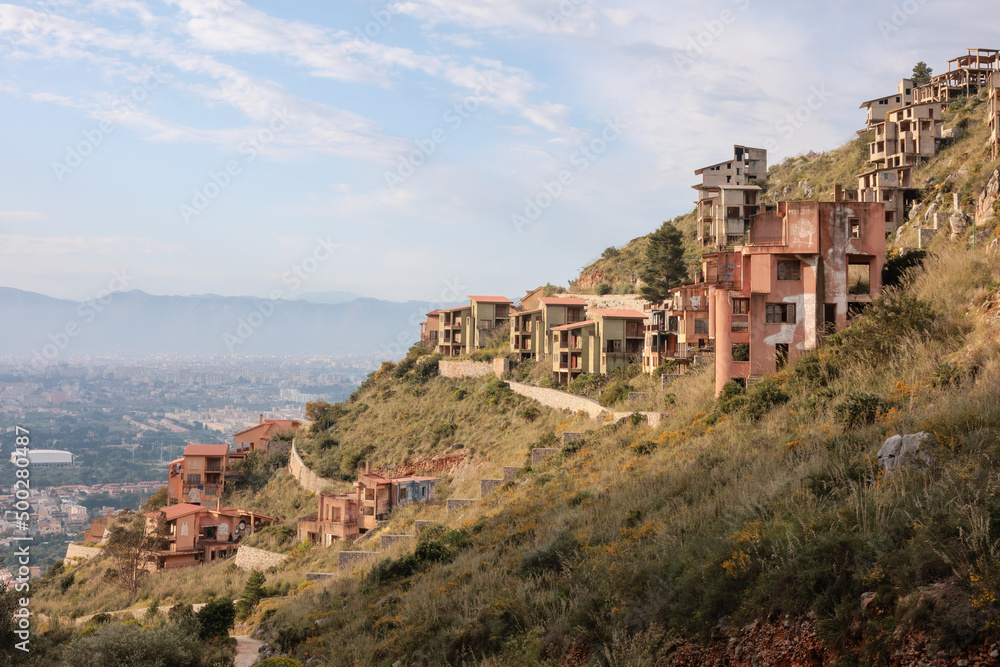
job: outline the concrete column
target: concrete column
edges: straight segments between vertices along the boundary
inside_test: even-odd
[[[724,385],[731,379],[732,352],[731,333],[732,307],[730,303],[728,289],[715,289],[716,297],[711,312],[715,312],[716,350],[715,358],[716,376],[716,397],[720,394]]]

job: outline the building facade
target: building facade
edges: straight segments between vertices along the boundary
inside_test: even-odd
[[[703,283],[679,287],[671,291],[671,298],[665,303],[650,307],[649,320],[645,327],[645,335],[643,351],[643,372],[652,373],[665,361],[675,361],[684,366],[690,363],[696,353],[709,349],[709,324],[710,314],[707,285]]]
[[[751,217],[760,211],[760,187],[750,184],[750,180],[767,178],[767,153],[765,149],[753,148],[736,145],[730,160],[696,170],[695,174],[702,177],[701,183],[692,186],[698,194],[697,202],[698,238],[703,249],[729,247],[741,241],[745,234]]]
[[[845,328],[850,315],[863,310],[881,290],[881,273],[885,258],[884,206],[880,203],[795,201],[779,203],[777,209],[754,216],[745,244],[731,251],[706,253],[703,260],[711,310],[710,335],[715,344],[717,394],[729,380],[746,381],[781,369],[787,362],[819,346],[824,336]]]
[[[546,358],[551,354],[549,346],[551,328],[578,322],[585,320],[586,303],[583,299],[571,298],[539,297],[536,301],[537,307],[531,310],[524,310],[514,313],[511,326],[511,352],[516,353],[521,360],[534,359],[538,360]]]
[[[152,571],[186,567],[212,562],[235,554],[240,541],[260,527],[274,521],[273,517],[232,508],[217,509],[186,503],[182,503],[146,514],[146,528],[148,533],[156,533],[164,540],[165,548],[154,551],[145,567]]]

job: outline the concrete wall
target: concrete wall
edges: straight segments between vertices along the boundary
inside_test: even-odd
[[[298,482],[304,488],[315,493],[334,488],[334,483],[317,475],[306,466],[297,451],[295,444],[293,442],[289,458],[288,471]]]
[[[594,418],[606,413],[607,411],[595,401],[558,390],[536,387],[532,385],[514,382],[509,382],[510,386],[513,391],[521,395],[534,400],[553,409],[565,409],[573,412],[582,411]]]
[[[436,522],[428,520],[415,520],[413,524],[415,534],[419,534],[422,529],[431,525],[434,525]]]
[[[523,470],[523,467],[519,466],[503,466],[503,482],[507,483],[515,481],[517,475],[519,471]]]
[[[454,379],[483,377],[493,375],[499,378],[509,371],[509,361],[505,358],[497,358],[490,362],[481,362],[469,360],[439,360],[439,374],[443,377]]]
[[[413,540],[413,535],[382,535],[380,538],[380,545],[383,550],[387,549],[399,543],[407,543]]]
[[[475,503],[476,499],[447,499],[446,504],[446,508],[447,512],[458,511],[464,507]]]
[[[74,543],[71,543],[67,548],[66,554],[64,558],[64,563],[68,560],[78,558],[85,560],[91,559],[101,555],[102,549],[98,547],[89,547]]]
[[[562,435],[562,445],[565,446],[572,442],[579,440],[585,437],[585,434],[580,432],[564,432]]]
[[[263,571],[280,564],[285,561],[289,556],[256,548],[241,545],[238,548],[234,562],[238,568],[244,571],[258,570]]]
[[[338,555],[338,570],[343,571],[348,570],[352,567],[358,565],[378,556],[378,552],[358,551],[341,551]]]
[[[560,451],[558,448],[534,448],[531,453],[532,465],[539,463],[552,456]]]
[[[504,481],[503,479],[481,479],[481,497],[484,497],[490,494],[503,485]]]
[[[316,581],[328,579],[332,578],[336,575],[333,573],[305,573],[305,581]]]

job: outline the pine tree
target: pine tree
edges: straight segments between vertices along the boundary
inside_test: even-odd
[[[933,71],[924,61],[919,61],[914,67],[912,73],[912,79],[915,86],[923,85],[930,82]]]
[[[264,574],[254,569],[249,576],[242,592],[241,597],[237,605],[237,619],[244,620],[251,615],[257,604],[264,595],[264,590],[263,586],[266,580]]]
[[[666,299],[670,289],[682,284],[688,277],[687,267],[684,258],[683,233],[670,222],[664,222],[660,229],[651,234],[644,267],[640,276],[644,284],[641,291],[643,298],[653,303],[660,303]]]

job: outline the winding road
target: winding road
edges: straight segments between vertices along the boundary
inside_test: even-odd
[[[234,637],[237,642],[237,653],[234,662],[234,667],[250,667],[257,661],[259,649],[263,645],[262,641],[246,637],[238,636]]]

